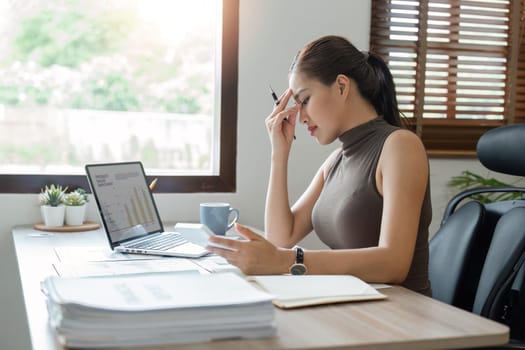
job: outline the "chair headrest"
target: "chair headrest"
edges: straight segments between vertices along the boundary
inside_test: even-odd
[[[481,136],[477,144],[477,156],[481,163],[487,168],[491,170],[511,175],[520,176],[525,176],[525,124],[513,124],[511,125],[503,126],[490,130]]]

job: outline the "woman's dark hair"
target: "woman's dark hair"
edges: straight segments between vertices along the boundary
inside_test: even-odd
[[[324,36],[306,45],[295,57],[290,68],[290,73],[298,72],[304,74],[311,79],[315,79],[328,86],[334,82],[338,74],[344,74],[355,82],[362,96],[373,105],[377,113],[385,119],[389,124],[401,127],[402,125],[396,97],[395,86],[390,70],[381,57],[372,53],[364,53],[360,51],[345,38],[337,36]]]

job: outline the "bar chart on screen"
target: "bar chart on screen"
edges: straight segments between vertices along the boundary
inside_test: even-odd
[[[144,182],[144,175],[130,168],[111,174],[100,173],[95,176],[97,187],[102,190],[98,193],[101,205],[101,209],[106,219],[106,227],[108,231],[112,232],[116,239],[123,239],[153,231],[160,228],[153,199],[147,186]]]
[[[153,207],[152,209],[151,201],[148,196],[144,189],[137,189],[136,186],[133,190],[133,196],[129,198],[129,199],[124,206],[127,218],[127,221],[130,226],[134,226],[140,223],[151,222],[154,220]]]

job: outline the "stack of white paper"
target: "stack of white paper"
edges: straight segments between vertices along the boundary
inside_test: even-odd
[[[63,345],[71,347],[96,347],[137,346],[200,342],[220,339],[265,337],[275,335],[274,312],[271,295],[257,289],[238,275],[230,273],[204,275],[193,273],[156,273],[154,274],[68,278],[58,277],[48,277],[42,284],[42,289],[47,297],[50,324],[56,333],[59,340]]]

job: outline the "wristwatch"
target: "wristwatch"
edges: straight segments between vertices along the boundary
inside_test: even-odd
[[[302,248],[298,246],[295,247],[296,255],[296,259],[295,263],[291,265],[289,270],[291,275],[302,275],[306,274],[307,270],[306,265],[304,265],[304,252]]]

